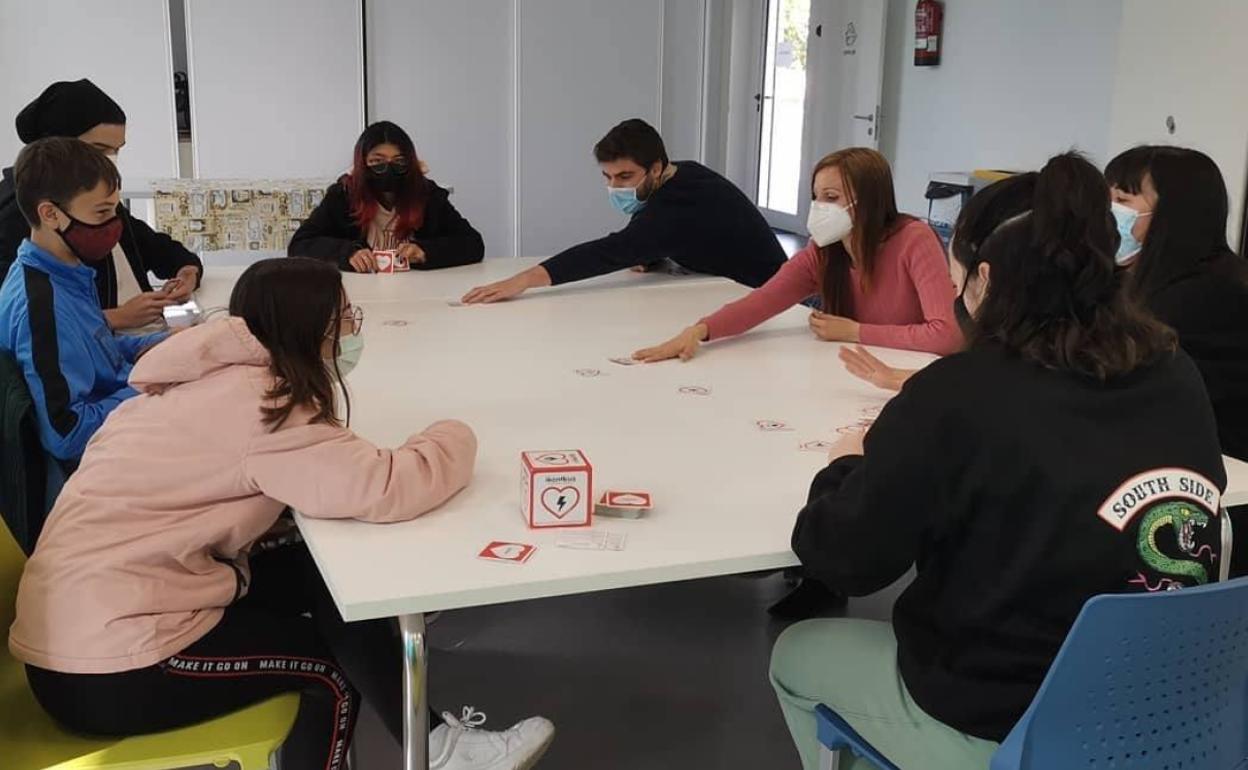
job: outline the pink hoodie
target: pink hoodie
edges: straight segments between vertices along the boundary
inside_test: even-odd
[[[379,449],[345,428],[309,423],[310,412],[297,410],[280,430],[269,432],[259,414],[272,381],[268,353],[239,318],[229,318],[185,331],[149,351],[136,365],[129,380],[142,394],[117,408],[89,443],[81,465],[62,492],[22,576],[9,646],[16,659],[64,673],[113,673],[150,666],[181,651],[211,630],[245,586],[248,548],[271,527],[287,504],[308,516],[387,522],[411,519],[445,502],[469,482],[473,469],[477,442],[469,427],[459,422],[438,422],[397,449]]]

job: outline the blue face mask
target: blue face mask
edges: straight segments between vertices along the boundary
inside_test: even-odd
[[[612,187],[608,186],[607,190],[610,202],[613,208],[622,213],[630,216],[643,209],[647,202],[638,199],[636,187]]]
[[[1119,202],[1113,202],[1110,208],[1115,219],[1120,237],[1119,247],[1115,255],[1115,263],[1121,267],[1128,265],[1142,249],[1143,245],[1133,234],[1134,227],[1139,217],[1150,216],[1152,212],[1139,212]]]

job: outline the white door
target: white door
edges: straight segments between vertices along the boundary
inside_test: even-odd
[[[887,0],[767,0],[768,20],[760,102],[760,136],[758,160],[758,204],[772,226],[803,233],[809,205],[810,170],[826,154],[845,147],[860,146],[878,148],[883,71]],[[798,18],[809,16],[803,37]]]
[[[811,85],[808,75],[808,48],[812,0],[763,0],[761,70],[757,80],[759,87],[753,96],[758,122],[757,160],[754,167],[755,197],[758,206],[773,226],[791,230],[798,229],[803,169],[803,141],[805,117]]]

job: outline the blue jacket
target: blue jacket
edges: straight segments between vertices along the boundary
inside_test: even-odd
[[[62,460],[78,460],[91,437],[118,404],[137,393],[126,383],[133,363],[143,350],[167,336],[167,332],[137,336],[115,335],[107,324],[99,302],[94,269],[86,265],[68,266],[28,240],[23,241],[0,289],[0,349],[12,354],[20,365],[37,412],[41,442],[51,455]]]

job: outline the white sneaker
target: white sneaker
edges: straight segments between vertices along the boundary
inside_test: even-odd
[[[503,731],[496,732],[479,729],[486,722],[486,715],[466,705],[459,720],[448,712],[441,713],[445,723],[430,731],[429,740],[430,770],[530,770],[546,751],[553,739],[555,730],[554,725],[544,717],[533,717],[524,720]]]

